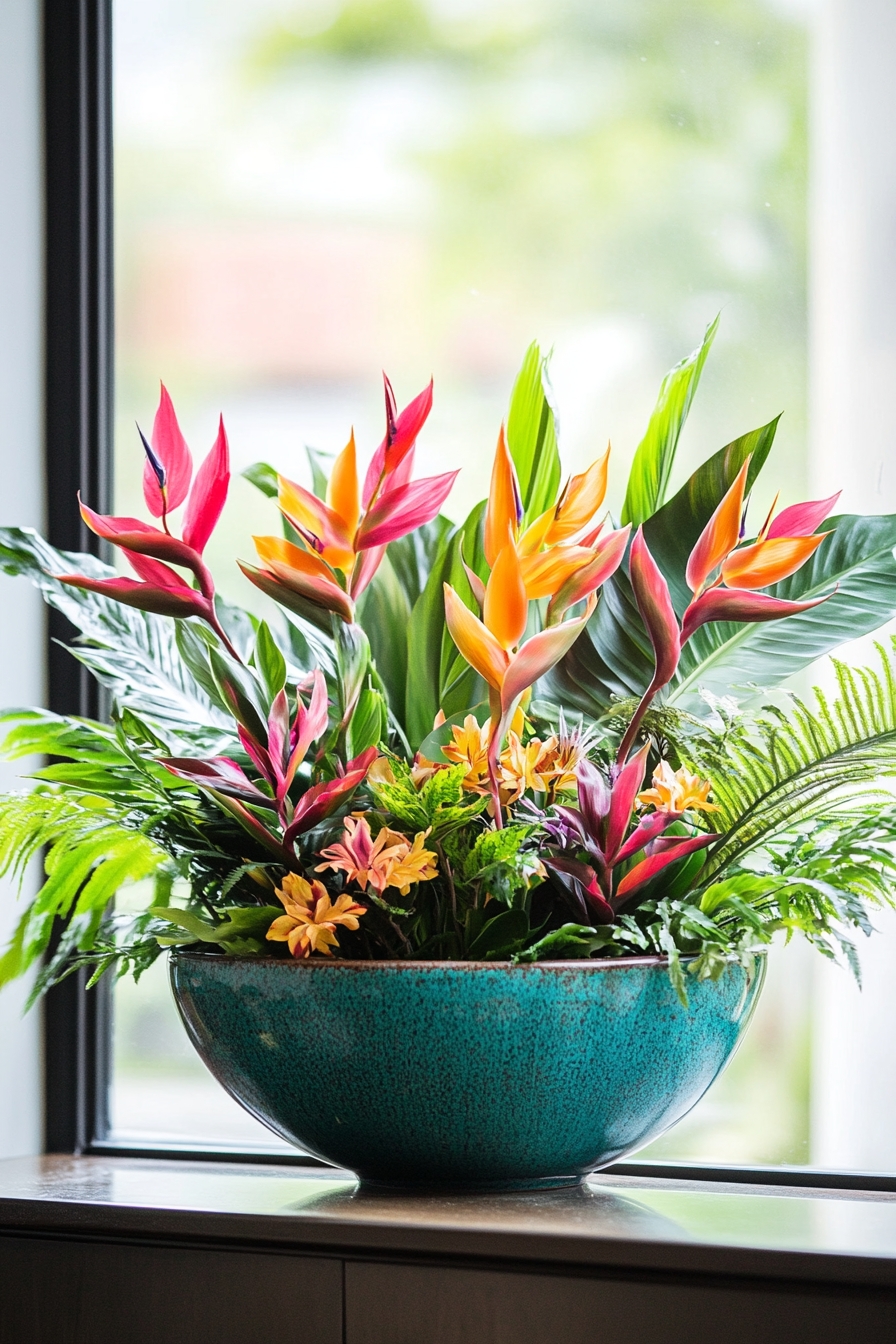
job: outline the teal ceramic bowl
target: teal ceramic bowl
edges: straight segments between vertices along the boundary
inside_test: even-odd
[[[518,966],[503,963],[298,961],[177,952],[169,960],[174,994],[189,1036],[206,1065],[229,1093],[274,1132],[307,1152],[356,1173],[365,1184],[491,1190],[574,1185],[586,1174],[650,1142],[692,1109],[728,1061],[748,1024],[762,984],[765,958],[757,958],[754,976],[732,962],[717,981],[690,981],[687,1010],[674,994],[663,959],[555,962]]]

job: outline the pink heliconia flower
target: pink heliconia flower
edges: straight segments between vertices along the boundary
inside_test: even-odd
[[[199,616],[215,630],[232,655],[236,653],[218,621],[214,604],[214,581],[201,556],[226,502],[230,477],[228,442],[222,418],[214,445],[194,476],[190,452],[182,435],[170,397],[163,385],[154,423],[151,443],[140,433],[146,456],[144,471],[144,498],[151,514],[162,519],[161,529],[134,518],[100,515],[81,502],[80,509],[83,520],[93,533],[121,548],[139,580],[122,577],[98,580],[75,574],[59,575],[59,581],[101,594],[144,611],[178,617]],[[168,525],[168,514],[186,501],[181,540],[172,535]],[[171,565],[188,569],[196,578],[198,590],[188,583]]]

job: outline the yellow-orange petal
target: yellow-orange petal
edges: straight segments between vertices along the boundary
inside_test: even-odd
[[[829,533],[823,533],[804,537],[767,539],[742,548],[731,553],[722,565],[722,576],[726,585],[732,588],[752,590],[761,589],[785,579],[794,573],[806,562]]]
[[[507,654],[493,634],[485,626],[465,605],[451,586],[444,583],[444,593],[446,621],[451,637],[464,658],[494,689],[501,689],[509,660]]]
[[[335,460],[327,487],[327,504],[343,521],[348,535],[353,538],[358,526],[360,511],[360,490],[357,469],[355,438],[352,430],[348,443]]]
[[[547,534],[554,520],[556,505],[552,505],[534,520],[526,529],[521,536],[518,543],[518,553],[522,556],[529,556],[539,551],[544,543]]]
[[[610,451],[609,445],[606,452],[583,473],[572,477],[556,506],[554,520],[545,536],[545,543],[549,546],[569,540],[586,527],[602,504],[606,493],[608,467]]]
[[[509,535],[515,540],[518,533],[522,513],[519,490],[516,474],[507,444],[505,430],[502,424],[499,436],[492,472],[484,525],[484,550],[489,567],[493,567]]]
[[[743,503],[750,458],[748,457],[701,534],[689,557],[686,572],[687,583],[693,593],[697,593],[712,573],[736,546],[739,539]]]
[[[593,560],[595,553],[591,548],[572,545],[552,548],[539,554],[526,556],[521,561],[521,570],[527,595],[530,600],[553,596],[568,578]]]
[[[300,485],[281,476],[278,479],[278,504],[283,514],[301,531],[311,532],[326,547],[352,554],[353,528],[351,535],[341,516],[327,504]]]
[[[483,623],[504,649],[510,650],[519,642],[525,632],[528,612],[528,599],[515,546],[509,541],[499,553],[486,586],[483,607]]]

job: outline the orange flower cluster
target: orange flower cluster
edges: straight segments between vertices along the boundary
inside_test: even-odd
[[[276,889],[276,895],[283,905],[286,913],[273,921],[266,935],[267,940],[287,942],[291,954],[297,958],[307,958],[314,952],[332,955],[331,948],[339,946],[335,931],[338,925],[355,931],[359,926],[359,917],[366,913],[365,907],[358,904],[348,895],[339,895],[334,904],[321,881],[315,880],[309,881],[298,874],[288,873],[283,880],[282,887]]]
[[[403,897],[409,893],[411,885],[434,878],[438,872],[435,853],[424,849],[424,842],[430,831],[419,832],[411,844],[405,836],[386,827],[382,828],[374,840],[367,819],[363,815],[346,818],[342,840],[322,850],[321,857],[326,861],[316,868],[320,872],[328,869],[346,874],[348,880],[356,882],[363,891],[370,885],[380,896],[389,887],[397,888]]]
[[[560,792],[575,787],[575,768],[584,753],[576,737],[568,734],[554,735],[543,741],[535,736],[523,745],[521,734],[511,729],[508,735],[508,745],[500,755],[498,781],[503,807],[515,802],[527,791],[547,794],[551,800]],[[442,747],[442,752],[452,764],[462,764],[467,767],[462,786],[467,790],[481,794],[491,793],[488,767],[489,723],[480,726],[473,715],[467,715],[462,726],[452,725],[452,742]]]

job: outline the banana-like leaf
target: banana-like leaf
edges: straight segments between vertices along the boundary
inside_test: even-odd
[[[517,472],[526,521],[531,521],[554,502],[561,478],[561,467],[556,435],[554,412],[550,401],[546,359],[536,341],[528,349],[513,389],[507,421],[507,442]]]
[[[633,460],[621,517],[622,524],[631,523],[636,528],[654,514],[664,503],[680,435],[697,388],[704,364],[718,327],[719,316],[707,327],[701,346],[667,373],[662,382],[657,402],[646,431]]]

